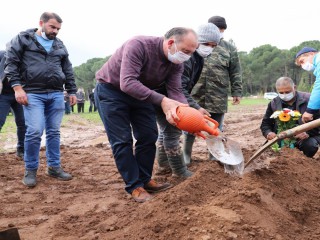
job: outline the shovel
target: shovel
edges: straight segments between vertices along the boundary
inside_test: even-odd
[[[279,140],[292,137],[300,133],[305,132],[312,129],[320,126],[320,119],[319,119],[312,121],[287,130],[280,133],[273,139],[269,141],[254,153],[254,154],[245,165],[245,168],[250,165],[253,161],[255,159],[259,156],[269,147]]]
[[[207,147],[210,153],[219,161],[224,164],[224,168],[226,173],[240,175],[242,175],[244,168],[244,159],[241,148],[238,142],[237,142],[226,137],[221,133],[219,133],[219,135],[215,137],[216,136],[208,136],[206,139]]]
[[[240,145],[237,142],[226,137],[221,134],[218,134],[220,135],[216,137],[214,136],[210,136],[206,138],[206,141],[208,149],[213,156],[221,162],[228,165],[237,165],[244,161],[244,159]]]

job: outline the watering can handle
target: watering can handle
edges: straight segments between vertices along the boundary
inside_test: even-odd
[[[219,132],[217,128],[218,128],[219,124],[218,122],[211,118],[205,115],[204,114],[204,118],[209,121],[213,123],[213,126],[210,126],[208,123],[208,127],[212,129],[213,131],[214,132],[210,135],[218,136],[219,134]],[[203,133],[199,132],[197,132],[193,133],[197,136],[202,137],[204,139],[206,139],[206,137]]]
[[[213,119],[205,115],[204,114],[204,118],[209,121],[213,123],[215,125],[211,127],[213,128],[211,129],[214,129],[215,134],[212,135],[218,136],[219,135],[219,131],[217,129],[219,125],[219,123]]]

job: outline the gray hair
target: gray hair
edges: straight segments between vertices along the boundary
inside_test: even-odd
[[[276,88],[289,85],[293,88],[295,85],[293,81],[290,77],[279,77],[281,78],[277,79],[276,84]]]
[[[196,36],[197,36],[196,32],[193,29],[181,27],[176,27],[171,29],[164,35],[165,39],[169,39],[173,37],[177,42],[181,41],[185,35],[186,35],[191,32],[192,33]]]

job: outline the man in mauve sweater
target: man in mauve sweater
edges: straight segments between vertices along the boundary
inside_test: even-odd
[[[183,62],[188,60],[198,45],[196,33],[192,29],[182,28],[173,28],[162,37],[138,36],[131,39],[124,43],[101,68],[96,74],[97,84],[95,90],[95,99],[100,116],[104,124],[113,153],[117,167],[126,185],[125,190],[138,202],[144,202],[149,200],[153,197],[149,193],[162,191],[170,187],[168,183],[160,184],[151,179],[156,149],[155,145],[158,133],[154,106],[161,106],[168,122],[175,125],[175,120],[179,120],[176,114],[176,107],[181,106],[188,106],[181,88],[181,77],[183,70]],[[134,150],[132,134],[136,140]]]

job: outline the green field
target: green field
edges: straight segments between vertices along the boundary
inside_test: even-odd
[[[65,127],[72,124],[81,125],[89,124],[91,123],[95,125],[102,124],[99,114],[96,112],[89,113],[89,103],[90,102],[86,101],[85,106],[84,113],[77,113],[77,106],[73,107],[75,112],[69,115],[65,115],[62,122],[62,126]],[[14,118],[11,113],[7,118],[6,122],[3,127],[0,133],[0,143],[10,143],[11,145],[15,144],[16,140],[16,126],[14,120]],[[259,105],[267,105],[270,101],[262,98],[243,98],[241,101],[240,106],[244,106],[253,107]],[[239,106],[231,105],[232,101],[229,101],[229,111],[231,111]],[[4,147],[5,144],[0,144],[0,153],[7,151]]]
[[[89,113],[89,101],[86,101],[84,111],[84,113],[77,113],[77,106],[73,107],[75,112],[68,115],[64,115],[62,122],[62,126],[67,126],[71,124],[81,125],[88,124],[88,122],[96,125],[97,124],[102,124],[102,122],[99,115],[97,111],[95,112]],[[0,135],[0,142],[2,143],[0,146],[0,153],[7,151],[7,147],[4,146],[14,146],[16,143],[16,127],[13,114],[9,114],[4,125],[1,130]]]

